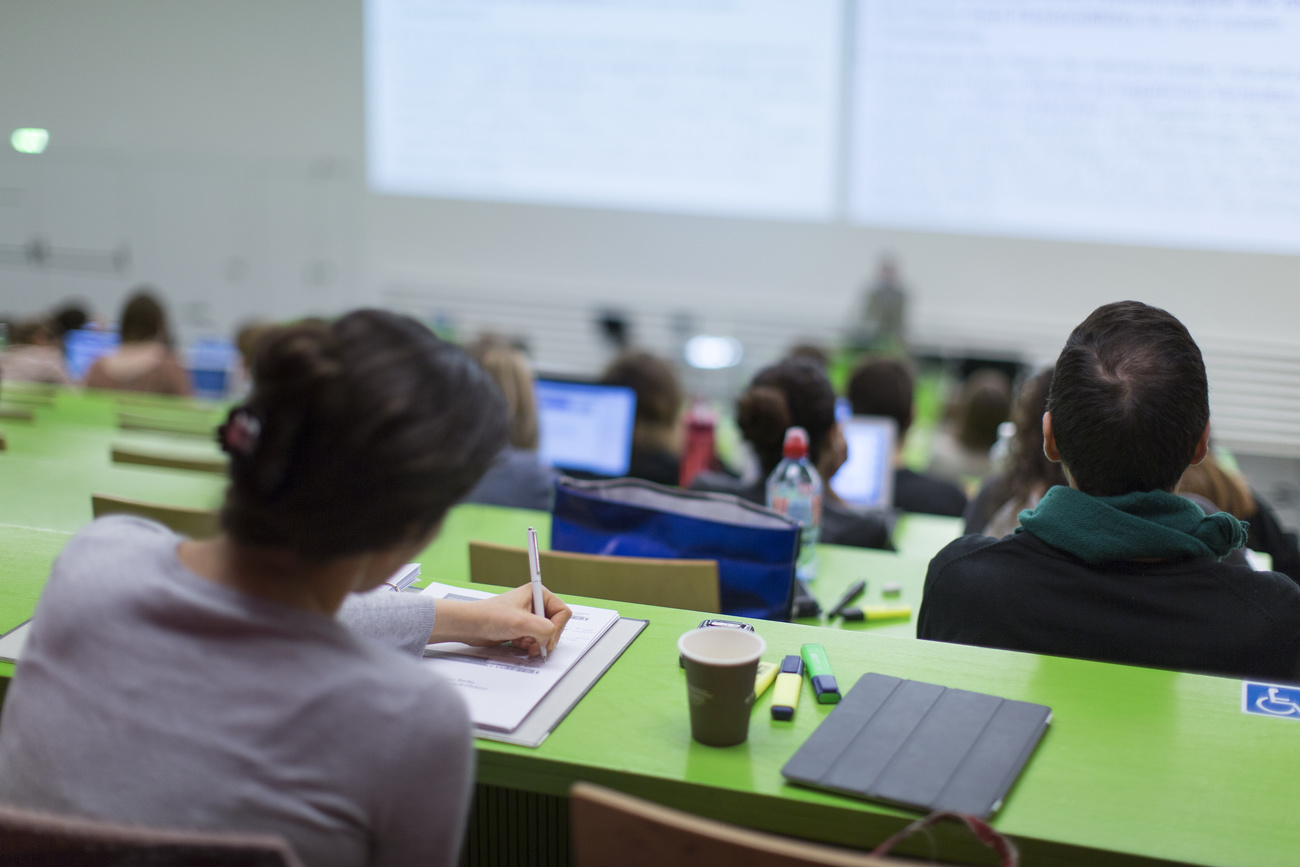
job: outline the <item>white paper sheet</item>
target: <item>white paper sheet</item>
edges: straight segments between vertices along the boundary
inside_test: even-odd
[[[0,661],[17,662],[26,643],[32,622],[29,619],[0,638]]]
[[[554,650],[545,662],[507,644],[485,648],[479,648],[453,642],[428,645],[425,652],[425,664],[452,682],[467,702],[472,721],[477,725],[500,731],[512,732],[599,638],[619,619],[615,610],[572,605],[573,614]],[[420,592],[451,599],[483,599],[495,594],[433,583]]]

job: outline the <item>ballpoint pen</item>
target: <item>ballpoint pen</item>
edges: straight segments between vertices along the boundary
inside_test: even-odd
[[[540,571],[540,560],[536,533],[534,527],[528,527],[528,540],[530,575],[530,581],[532,589],[534,610],[535,614],[540,617],[545,617],[545,610]],[[544,662],[548,656],[544,642],[541,646],[541,656]]]

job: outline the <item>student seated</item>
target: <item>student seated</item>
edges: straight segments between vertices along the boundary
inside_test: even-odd
[[[27,382],[63,385],[71,382],[66,370],[62,349],[48,324],[41,321],[19,323],[13,330],[10,344],[0,355],[0,379],[13,382]]]
[[[612,361],[601,377],[601,384],[629,387],[637,394],[630,464],[627,476],[672,486],[679,483],[684,434],[681,421],[684,398],[682,386],[671,361],[644,351],[626,351]]]
[[[869,415],[891,417],[896,421],[898,431],[894,465],[894,507],[901,511],[960,517],[966,508],[968,498],[959,487],[947,481],[916,472],[903,465],[906,436],[914,420],[914,377],[906,364],[898,359],[878,357],[870,358],[857,367],[848,384],[847,395],[855,415]]]
[[[966,534],[981,534],[999,538],[1013,532],[1019,525],[1019,512],[1028,509],[1033,509],[1051,486],[1067,484],[1059,463],[1050,460],[1044,455],[1041,419],[1046,410],[1053,369],[1048,367],[1024,383],[1015,405],[1012,418],[1016,426],[1016,434],[1011,443],[1004,471],[986,479],[964,514]]]
[[[785,431],[792,426],[804,427],[809,437],[809,460],[816,467],[824,485],[820,542],[824,543],[893,550],[889,527],[883,515],[855,511],[836,496],[826,483],[846,460],[847,448],[843,434],[835,417],[835,395],[825,372],[814,363],[804,360],[786,360],[760,371],[737,401],[737,423],[743,436],[758,457],[761,476],[749,484],[720,473],[702,472],[691,485],[693,489],[736,494],[757,503],[766,504],[765,481],[781,460]]]
[[[1034,510],[1021,517],[1021,531],[1002,539],[968,535],[948,545],[930,563],[916,629],[919,638],[1231,676],[1293,680],[1300,672],[1300,587],[1284,576],[1221,561],[1246,541],[1246,531],[1235,517],[1221,512],[1211,515],[1175,492],[1186,469],[1205,458],[1210,430],[1206,373],[1199,348],[1181,323],[1167,312],[1133,301],[1101,306],[1072,332],[1056,363],[1042,429],[1047,457],[1061,462],[1069,485],[1050,488]]]
[[[553,647],[571,612],[548,592],[544,617],[534,616],[527,586],[478,603],[375,590],[431,541],[448,508],[470,488],[506,441],[505,410],[496,388],[468,357],[412,319],[381,311],[359,311],[330,324],[304,324],[270,333],[258,348],[252,393],[221,429],[221,443],[230,456],[230,482],[215,539],[189,540],[142,519],[119,516],[94,521],[69,542],[52,569],[0,717],[0,801],[22,808],[151,827],[281,834],[312,867],[455,865],[474,780],[471,729],[464,704],[452,686],[416,661],[429,641],[457,640],[485,646],[512,640],[531,654]]]
[[[539,426],[533,375],[526,359],[521,351],[500,337],[486,335],[469,347],[469,353],[492,378],[504,396],[507,409],[509,441],[480,480],[465,498],[465,502],[538,510],[550,510],[556,472],[538,462]]]
[[[119,324],[121,343],[117,350],[96,360],[86,373],[84,383],[88,388],[122,390],[174,395],[192,395],[192,385],[188,374],[176,358],[171,347],[166,315],[160,302],[148,291],[141,290],[132,295],[125,304]]]
[[[1181,481],[1179,491],[1185,495],[1198,495],[1246,523],[1248,528],[1247,547],[1272,557],[1272,570],[1284,574],[1300,584],[1300,541],[1295,533],[1284,529],[1270,504],[1250,488],[1245,478],[1223,466],[1211,451],[1202,463],[1188,468]]]
[[[974,372],[963,382],[951,408],[949,422],[936,431],[930,445],[931,459],[926,471],[931,475],[960,485],[969,479],[982,479],[993,469],[989,451],[997,441],[999,426],[1008,419],[1011,405],[1010,384],[1005,374],[992,369],[982,369]]]

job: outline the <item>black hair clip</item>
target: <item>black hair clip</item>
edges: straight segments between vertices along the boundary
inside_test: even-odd
[[[225,423],[217,428],[217,440],[223,451],[230,454],[248,458],[255,452],[261,433],[262,425],[259,419],[245,407],[237,407],[230,412]]]

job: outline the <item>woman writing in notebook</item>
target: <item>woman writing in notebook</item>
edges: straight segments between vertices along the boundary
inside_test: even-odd
[[[476,364],[413,320],[385,312],[359,311],[330,324],[304,324],[272,333],[259,346],[252,393],[221,428],[221,443],[230,456],[230,480],[217,539],[188,541],[139,518],[99,519],[72,539],[53,568],[0,720],[0,800],[21,807],[155,827],[282,834],[311,865],[454,864],[468,807],[473,774],[471,731],[464,705],[451,686],[413,661],[430,641],[454,640],[486,645],[510,640],[535,655],[554,647],[570,611],[548,592],[544,617],[534,615],[527,585],[482,602],[439,600],[417,594],[369,593],[429,544],[448,508],[471,488],[507,439],[501,396]]]

